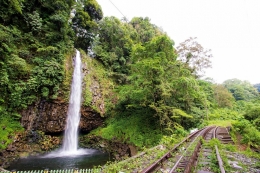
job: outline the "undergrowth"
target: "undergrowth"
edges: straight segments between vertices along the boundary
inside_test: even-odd
[[[145,168],[144,162],[144,160],[146,164],[151,164],[156,160],[157,160],[163,156],[168,150],[164,149],[166,148],[161,148],[161,146],[157,146],[149,149],[144,149],[143,152],[136,156],[131,158],[129,158],[123,161],[117,162],[118,161],[108,163],[102,168],[103,170],[103,172],[121,172],[119,171],[126,173],[136,172],[137,170],[141,170]]]
[[[81,50],[82,60],[84,65],[83,69],[84,77],[83,98],[84,98],[83,105],[88,106],[89,106],[93,109],[101,114],[101,116],[102,116],[114,106],[116,99],[116,97],[113,91],[114,87],[114,84],[110,78],[109,78],[107,73],[103,65],[95,59],[90,58],[92,57],[87,56],[85,52]]]
[[[5,116],[1,115],[0,118],[0,152],[3,148],[4,150],[7,146],[9,144],[13,141],[13,137],[14,133],[18,131],[22,131],[23,129],[18,121],[16,120],[12,117],[8,115]]]
[[[148,115],[150,114],[144,114],[141,109],[139,112],[135,110],[136,113],[140,113],[137,115],[130,115],[131,112],[127,112],[127,111],[120,116],[118,115],[114,117],[109,118],[106,123],[107,123],[107,127],[101,127],[93,131],[92,134],[99,136],[103,138],[111,140],[111,139],[115,138],[121,140],[122,142],[126,142],[134,145],[140,148],[145,147],[143,146],[149,147],[157,145],[161,139],[163,135],[159,128],[156,127],[155,123],[153,118]]]
[[[239,133],[242,137],[240,142],[242,143],[240,144],[246,144],[246,145],[254,147],[260,149],[260,132],[247,120],[243,119],[241,120],[236,122],[231,125],[233,125],[233,129],[234,133]]]

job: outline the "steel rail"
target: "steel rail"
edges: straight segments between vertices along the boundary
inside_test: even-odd
[[[192,142],[188,147],[186,150],[178,160],[175,164],[173,168],[169,171],[169,173],[173,173],[174,171],[178,166],[178,165],[188,150],[191,146],[196,140],[199,136],[202,136],[204,139],[206,135],[213,127],[214,129],[214,126],[210,126],[206,128],[202,131],[200,133]],[[198,154],[200,148],[202,144],[201,139],[197,144],[195,148],[191,157],[190,158],[188,163],[185,168],[184,173],[189,173],[191,170],[192,165],[193,165]]]
[[[221,173],[225,173],[225,168],[224,170],[223,162],[219,153],[219,151],[217,145],[215,145],[215,148],[217,157],[218,163]],[[216,138],[217,134],[217,129],[220,127],[218,126],[214,131],[214,140]]]
[[[215,145],[215,148],[217,157],[218,163],[221,173],[225,173],[225,168],[224,170],[223,162],[219,153],[217,145]]]
[[[169,158],[172,157],[171,154],[171,152],[176,151],[181,144],[182,146],[182,144],[190,139],[202,131],[208,127],[206,127],[204,128],[192,133],[187,137],[179,143],[178,144],[173,147],[175,148],[173,148],[165,154],[159,159],[143,170],[142,169],[141,173],[149,173],[157,169],[161,164],[162,163]]]

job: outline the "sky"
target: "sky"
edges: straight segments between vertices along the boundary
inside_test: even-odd
[[[212,60],[212,68],[206,71],[205,77],[213,78],[215,82],[220,83],[226,80],[235,78],[248,81],[252,84],[260,83],[260,75],[259,71],[260,61],[260,0],[97,0],[101,7],[105,16],[114,16],[121,19],[125,16],[129,21],[134,17],[149,17],[152,23],[162,28],[175,43],[175,47],[190,37],[197,37],[197,41],[206,49],[211,49],[213,57]]]

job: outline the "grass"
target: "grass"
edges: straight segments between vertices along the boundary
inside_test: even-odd
[[[13,140],[13,136],[15,132],[22,131],[23,129],[18,121],[14,119],[8,115],[7,115],[0,118],[0,150],[6,148],[8,144],[10,144]]]
[[[243,154],[247,156],[248,157],[255,158],[260,160],[260,153],[259,153],[252,151],[249,147],[245,150],[240,152]]]
[[[231,126],[232,124],[233,123],[237,121],[238,120],[234,120],[230,119],[231,120],[212,120],[206,121],[204,122],[208,125],[214,125],[224,127]]]
[[[155,161],[159,159],[168,151],[165,147],[163,148],[159,147],[161,146],[157,146],[149,149],[145,149],[138,155],[134,157],[126,159],[126,160],[118,162],[117,161],[113,162],[110,162],[104,166],[103,171],[104,172],[119,172],[121,171],[126,173],[135,172],[138,170],[141,170],[153,163]]]
[[[150,147],[154,146],[158,144],[162,137],[162,133],[161,133],[160,129],[157,128],[152,120],[152,117],[147,114],[142,114],[143,112],[142,111],[138,112],[136,111],[137,115],[132,115],[127,116],[122,114],[127,114],[127,112],[131,114],[131,110],[130,112],[126,111],[125,112],[113,118],[110,118],[107,122],[106,121],[107,125],[106,127],[101,127],[91,132],[93,134],[109,140],[115,138],[127,143],[132,144],[140,148],[145,147],[143,146]]]
[[[66,55],[65,54],[64,65],[64,78],[60,92],[62,93],[62,98],[67,102],[69,102],[70,89],[72,78],[73,70],[73,66],[72,62],[73,58],[72,58],[74,53],[76,53],[72,51],[70,52]]]

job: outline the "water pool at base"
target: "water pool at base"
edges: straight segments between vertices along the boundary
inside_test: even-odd
[[[89,169],[95,167],[93,166],[104,165],[107,161],[111,160],[109,158],[109,154],[96,150],[92,150],[91,154],[81,155],[70,156],[58,157],[52,157],[36,156],[25,158],[23,158],[13,162],[8,169],[9,170],[23,171],[28,170],[42,170],[47,169],[51,170],[66,169],[71,169],[75,168],[82,169]]]

